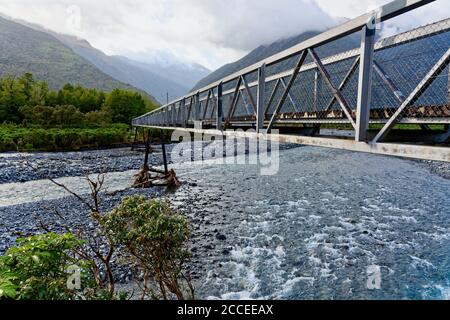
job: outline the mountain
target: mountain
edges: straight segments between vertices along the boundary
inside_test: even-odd
[[[148,64],[136,61],[120,56],[108,56],[101,51],[93,47],[85,40],[68,35],[54,34],[55,37],[68,46],[75,52],[93,64],[105,73],[119,80],[130,84],[155,96],[158,101],[165,103],[169,92],[169,99],[175,99],[187,93],[191,85],[209,73],[209,71],[205,71],[195,76],[187,67],[183,68],[176,66],[159,66],[155,64]]]
[[[172,57],[161,51],[161,58],[157,58],[156,62],[142,62],[143,58],[142,56],[131,57],[129,58],[118,56],[117,57],[121,58],[139,67],[171,80],[189,89],[193,86],[192,85],[208,75],[212,71],[199,64],[189,64],[181,62],[172,56]],[[168,57],[168,59],[160,59],[163,57]]]
[[[103,72],[86,60],[78,55],[73,50],[51,35],[34,29],[13,21],[0,17],[0,77],[7,75],[19,76],[27,72],[32,73],[36,79],[47,81],[51,89],[57,90],[64,86],[64,84],[69,83],[76,85],[82,85],[89,88],[95,88],[106,91],[110,91],[116,88],[141,91],[126,83],[117,80]]]
[[[152,95],[160,102],[166,102],[168,92],[170,100],[177,98],[187,93],[193,84],[208,75],[211,71],[201,65],[195,64],[190,65],[178,61],[155,63],[147,63],[121,56],[110,56],[95,48],[86,40],[74,36],[56,33],[40,25],[16,19],[14,21],[34,29],[51,35],[72,49],[74,52],[88,61],[106,74],[122,82],[128,83],[135,87]]]
[[[263,45],[258,47],[236,62],[224,65],[201,80],[195,85],[192,91],[199,89],[209,84],[217,81],[244,68],[254,64],[275,54],[285,50],[293,46],[317,35],[322,32],[316,31],[309,31],[286,39],[281,39],[268,45]],[[360,39],[359,35],[351,35],[327,45],[321,47],[317,49],[317,53],[321,57],[332,55],[358,47]],[[294,58],[273,66],[271,72],[282,72],[294,67],[296,57]],[[306,63],[310,61],[308,56]]]

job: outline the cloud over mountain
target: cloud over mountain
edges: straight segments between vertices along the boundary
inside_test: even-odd
[[[0,11],[10,16],[41,24],[57,32],[75,35],[88,40],[94,46],[109,54],[127,55],[149,62],[174,59],[202,64],[212,69],[241,57],[257,46],[270,43],[281,38],[286,38],[311,30],[321,31],[334,25],[342,17],[351,18],[390,1],[388,0],[342,0],[338,1],[320,0],[182,0],[0,0]],[[448,0],[440,0],[396,21],[396,27],[409,28],[448,16]],[[388,25],[386,30],[392,30],[394,26]]]

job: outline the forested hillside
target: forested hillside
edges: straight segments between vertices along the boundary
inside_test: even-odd
[[[36,79],[46,81],[50,89],[59,90],[67,83],[107,91],[111,91],[117,88],[138,91],[135,87],[117,80],[101,71],[96,67],[83,58],[78,55],[70,48],[49,34],[35,30],[18,23],[0,17],[0,77],[5,77],[6,75],[19,76],[25,73],[32,73]]]

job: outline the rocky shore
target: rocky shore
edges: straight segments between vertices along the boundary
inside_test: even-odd
[[[89,215],[89,210],[81,205],[79,201],[70,196],[62,199],[47,201],[42,201],[14,206],[0,208],[0,255],[5,253],[8,248],[14,245],[17,238],[45,232],[41,225],[43,224],[52,231],[62,233],[66,231],[60,224],[73,228],[81,227],[89,232],[95,233],[95,226]],[[198,210],[199,206],[204,204],[188,194],[193,194],[191,188],[196,188],[195,182],[185,183],[181,191],[180,200],[173,204],[176,210],[189,217],[192,237],[188,247],[194,256],[187,268],[195,281],[206,275],[207,271],[203,259],[214,257],[214,261],[218,261],[223,254],[228,254],[232,249],[227,243],[226,231],[222,229],[226,226],[226,215],[218,216],[207,210]],[[119,204],[124,197],[134,195],[141,195],[151,198],[163,197],[171,202],[171,194],[167,194],[165,188],[157,187],[150,189],[131,190],[114,194],[102,194],[101,210],[107,212]],[[127,266],[123,266],[115,256],[112,264],[115,266],[116,278],[120,283],[129,283],[133,278],[132,272]],[[63,216],[64,220],[55,213],[56,209]],[[194,206],[197,210],[193,210]]]
[[[227,207],[233,199],[228,199],[227,195],[219,196],[221,192],[208,193],[207,186],[203,186],[195,180],[183,181],[183,187],[174,194],[167,193],[166,189],[161,187],[149,189],[130,190],[113,194],[102,194],[102,211],[107,212],[120,203],[123,197],[137,194],[152,198],[164,198],[171,202],[174,209],[187,216],[190,220],[192,235],[189,248],[193,256],[187,267],[195,282],[200,282],[204,279],[214,277],[214,269],[228,260],[237,236],[231,226],[239,222],[230,223]],[[29,181],[43,179],[48,176],[55,178],[77,176],[83,176],[87,173],[112,172],[120,172],[139,169],[143,161],[143,153],[133,152],[128,149],[107,150],[63,153],[42,153],[23,155],[9,153],[0,155],[0,184]],[[70,227],[83,226],[93,231],[95,227],[89,217],[88,210],[80,205],[79,201],[70,196],[56,200],[42,201],[5,207],[0,207],[0,255],[15,244],[17,238],[45,231],[40,226],[41,222],[45,224],[54,232],[65,232],[56,226],[61,218],[55,215],[55,209],[64,214],[64,223]],[[418,165],[426,167],[433,173],[450,180],[450,164],[425,161],[411,161]],[[124,266],[117,259],[114,260],[116,277],[120,283],[126,284],[133,280],[133,273],[128,267]],[[161,154],[152,154],[150,158],[151,165],[161,165]],[[40,170],[36,171],[24,164],[24,159]],[[219,203],[220,208],[210,208],[209,203]],[[288,149],[296,146],[282,146],[281,149]]]
[[[44,179],[48,177],[55,178],[66,177],[83,176],[89,173],[114,172],[120,172],[139,168],[143,162],[143,156],[141,152],[130,151],[130,147],[123,149],[117,149],[79,152],[43,153],[17,154],[19,153],[6,153],[0,154],[0,184],[6,183],[23,182]],[[155,165],[161,164],[160,155],[152,154],[149,160],[150,164]],[[28,166],[27,161],[32,167]]]
[[[431,173],[438,175],[446,179],[450,179],[450,163],[448,162],[425,161],[421,161],[421,164],[430,170]]]
[[[120,203],[124,197],[134,195],[142,195],[149,198],[163,198],[172,203],[172,207],[189,218],[192,235],[189,245],[189,249],[193,256],[187,268],[194,282],[206,276],[208,271],[204,261],[208,259],[215,263],[220,263],[231,252],[232,248],[228,243],[230,230],[226,231],[226,215],[219,216],[207,208],[207,202],[203,195],[201,200],[197,195],[202,194],[202,187],[196,181],[182,181],[182,188],[175,193],[168,193],[164,187],[156,187],[149,189],[134,189],[112,194],[102,193],[101,198],[101,206],[102,212],[108,212]],[[47,153],[23,155],[13,154],[3,154],[0,158],[0,184],[44,179],[45,177],[58,178],[72,176],[83,176],[88,173],[105,172],[104,168],[109,168],[108,172],[119,172],[138,169],[142,164],[144,154],[123,149],[113,150],[90,151],[77,153]],[[8,248],[14,245],[17,238],[45,232],[41,225],[42,223],[53,232],[66,232],[59,224],[74,228],[81,226],[89,232],[95,232],[95,226],[89,215],[89,210],[73,197],[67,197],[54,200],[39,201],[4,207],[0,207],[0,255],[5,253]],[[121,264],[116,256],[113,262],[116,278],[119,283],[126,284],[133,280],[133,274],[130,268]],[[152,154],[149,161],[153,165],[161,165],[161,156],[157,154]],[[24,159],[32,164],[38,171],[32,169],[24,164]],[[56,210],[63,215],[63,222],[60,216],[55,214]]]

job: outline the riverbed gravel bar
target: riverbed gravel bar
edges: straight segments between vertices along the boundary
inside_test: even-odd
[[[229,210],[234,204],[221,185],[209,185],[217,191],[208,195],[208,186],[203,186],[199,179],[192,178],[188,181],[182,181],[182,187],[175,193],[171,193],[162,187],[147,189],[135,189],[109,194],[102,194],[101,210],[106,213],[119,204],[123,197],[137,194],[150,198],[163,198],[171,202],[172,207],[189,218],[192,235],[189,248],[193,256],[187,268],[195,281],[214,278],[214,269],[207,269],[205,261],[220,268],[230,257],[239,236],[233,228],[240,221],[231,221]],[[22,154],[10,153],[0,154],[0,184],[15,183],[44,179],[49,176],[53,178],[83,176],[88,173],[137,171],[143,162],[143,153],[131,151],[127,149],[115,149],[83,152]],[[40,226],[41,222],[57,233],[65,231],[51,222],[62,222],[60,217],[55,215],[55,208],[64,215],[64,224],[74,228],[78,225],[94,229],[94,225],[89,215],[88,209],[83,207],[75,197],[66,197],[55,200],[37,200],[31,203],[0,207],[0,255],[5,253],[8,248],[14,245],[17,238],[44,232]],[[432,173],[450,180],[450,164],[422,161],[406,160],[417,166],[424,166]],[[122,283],[129,283],[133,277],[130,269],[121,265],[118,259],[114,260],[117,280]],[[155,166],[163,164],[161,154],[150,155],[150,163]],[[40,170],[36,171],[24,164],[24,159]],[[291,145],[282,145],[281,150],[299,147]],[[173,146],[168,145],[169,153]],[[209,205],[215,203],[214,209]]]

